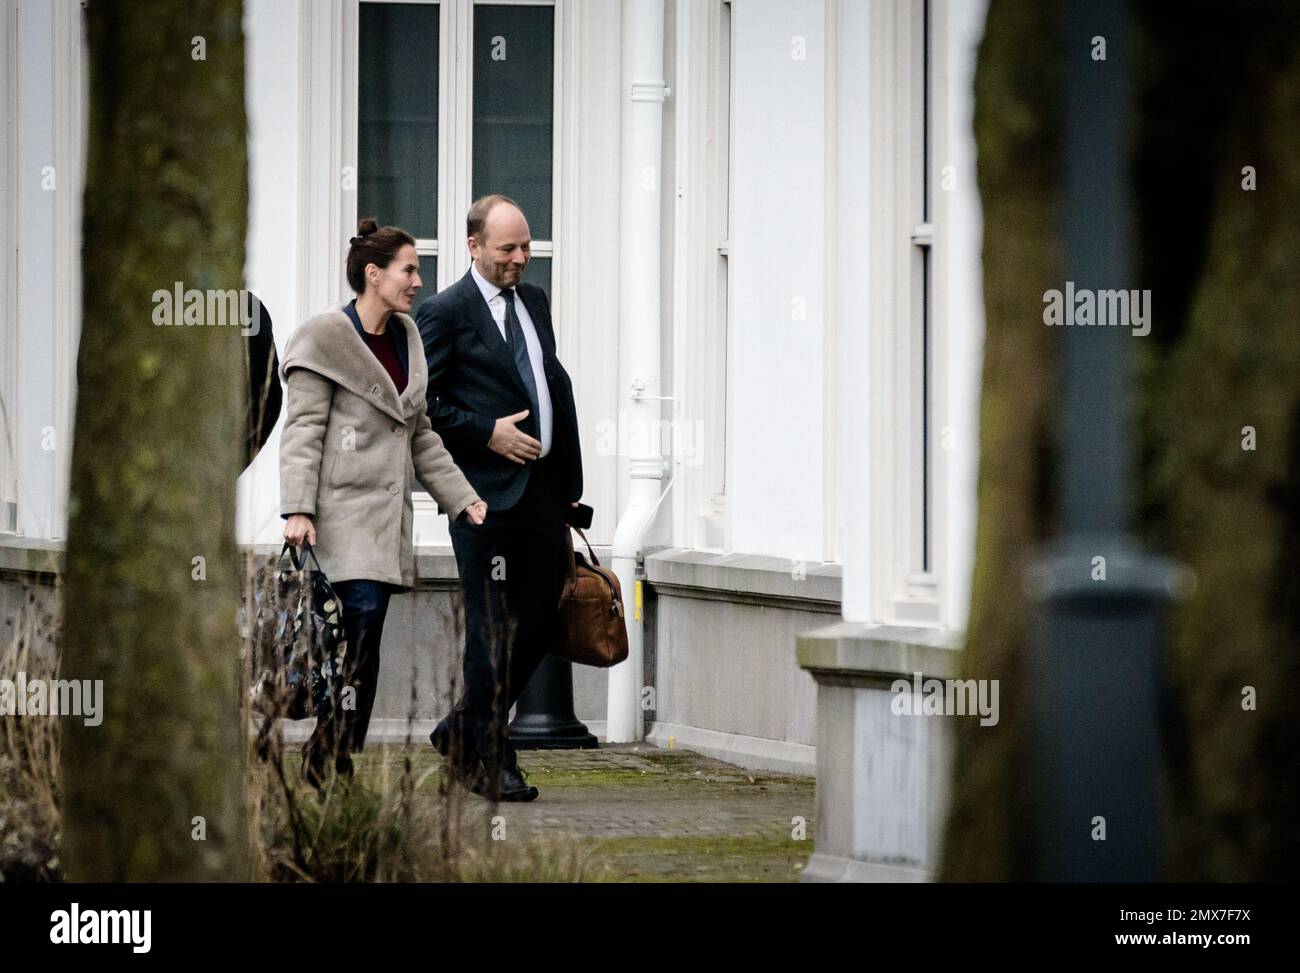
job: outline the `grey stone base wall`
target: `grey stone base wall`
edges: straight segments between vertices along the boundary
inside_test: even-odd
[[[797,566],[793,562],[768,557],[665,550],[647,556],[643,609],[646,621],[644,685],[653,688],[653,706],[645,715],[646,739],[662,747],[677,746],[751,768],[811,774],[815,769],[817,738],[816,684],[798,665],[791,650],[798,634],[833,620],[839,613],[840,582],[838,565]],[[424,547],[417,550],[417,590],[392,598],[384,633],[380,677],[369,740],[399,744],[409,734],[420,743],[450,705],[453,686],[459,687],[463,641],[455,563],[451,548]],[[62,543],[0,538],[0,624],[9,635],[24,611],[35,607],[57,618],[57,581],[62,569]],[[575,665],[573,672],[575,713],[599,739],[606,731],[608,671]],[[313,721],[286,724],[288,739],[306,738]],[[259,563],[272,563],[280,547],[260,546],[253,551]],[[608,549],[596,548],[596,555],[606,564]],[[624,594],[630,608],[633,594]]]
[[[423,732],[423,738],[450,705],[453,686],[459,686],[463,648],[463,624],[458,616],[458,585],[454,557],[449,548],[422,549],[417,556],[417,589],[391,599],[381,647],[381,671],[374,712],[375,727],[380,737],[395,743],[405,737],[409,720],[430,724]],[[8,537],[0,539],[0,636],[8,646],[21,628],[31,628],[35,616],[37,636],[32,651],[54,651],[50,619],[57,621],[60,605],[59,580],[63,567],[63,543]],[[604,674],[575,674],[575,692],[580,712],[590,712],[604,721]],[[259,546],[254,551],[256,564],[272,564],[280,547]],[[311,729],[312,720],[286,725],[287,736],[304,735]]]
[[[840,610],[840,570],[838,565],[804,565],[784,559],[754,555],[725,555],[671,548],[646,556],[647,608],[652,614],[653,647],[647,644],[647,655],[653,654],[645,684],[653,687],[655,707],[647,716],[647,739],[663,747],[671,743],[749,768],[811,774],[815,772],[817,735],[816,687],[813,678],[800,668],[791,649],[799,633],[837,618]]]
[[[958,677],[962,633],[839,622],[802,634],[797,641],[797,660],[816,679],[819,732],[817,749],[816,850],[800,877],[805,881],[932,881],[941,861],[955,733],[952,715],[923,715],[918,705],[912,712],[894,711],[893,683],[901,679],[911,685],[915,677],[947,679]]]
[[[52,659],[56,651],[56,642],[61,613],[61,594],[59,579],[62,569],[62,544],[34,541],[21,538],[0,538],[0,651],[8,651],[21,640],[32,654]]]

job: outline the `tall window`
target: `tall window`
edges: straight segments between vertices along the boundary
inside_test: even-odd
[[[906,54],[900,63],[906,92],[905,107],[899,116],[901,151],[899,178],[906,206],[901,215],[908,235],[907,294],[901,319],[901,346],[908,378],[900,387],[907,442],[901,451],[905,472],[905,494],[902,499],[906,535],[899,547],[904,581],[895,599],[895,612],[901,621],[938,622],[939,610],[936,564],[935,449],[934,398],[935,394],[933,262],[934,228],[932,220],[934,153],[933,149],[934,113],[931,105],[933,77],[931,0],[910,0],[899,24]]]
[[[421,255],[438,256],[438,4],[365,4],[361,4],[359,75],[357,79],[356,153],[357,157],[356,215],[377,217],[381,224],[397,224],[412,233]]]
[[[473,83],[472,194],[475,198],[498,191],[516,200],[527,215],[533,239],[533,253],[524,278],[549,291],[551,278],[554,129],[554,7],[476,4],[473,25]]]
[[[919,505],[911,555],[913,571],[927,575],[931,572],[933,547],[932,324],[933,304],[931,290],[933,231],[931,221],[932,151],[930,96],[931,80],[931,0],[916,0],[919,10],[913,25],[914,48],[912,52],[914,121],[911,164],[914,186],[910,200],[910,218],[915,221],[911,230],[913,291],[911,306],[911,325],[914,337],[913,367],[918,378],[913,390],[912,433],[919,445],[912,472],[913,502]]]
[[[357,215],[376,217],[381,224],[398,224],[416,236],[418,253],[432,258],[432,266],[425,271],[430,281],[437,280],[438,231],[439,37],[439,11],[437,3],[361,3],[359,34]]]
[[[712,318],[706,350],[708,382],[706,394],[705,422],[708,430],[707,441],[715,445],[707,453],[703,500],[703,533],[697,542],[701,547],[724,549],[728,543],[726,500],[728,481],[727,455],[730,316],[732,198],[734,91],[733,60],[733,9],[730,0],[721,0],[715,6],[716,21],[713,38],[715,56],[711,59],[709,128],[711,151],[709,160],[710,198],[709,226],[713,243]]]
[[[453,282],[463,266],[464,214],[473,198],[493,192],[513,197],[527,214],[533,238],[532,256],[525,279],[550,291],[553,247],[555,10],[551,3],[506,3],[448,0],[437,3],[367,0],[361,4],[358,28],[357,151],[357,211],[406,228],[416,236],[418,253],[434,262],[425,268],[426,294]]]
[[[873,285],[872,328],[872,529],[873,599],[879,617],[888,623],[934,625],[941,620],[939,583],[946,551],[939,538],[944,526],[943,489],[944,464],[938,416],[945,399],[941,350],[945,331],[937,292],[936,253],[942,258],[942,228],[937,226],[936,171],[941,170],[942,74],[932,0],[904,0],[870,6],[874,67],[870,113],[877,136],[872,155],[871,215],[878,257],[869,271]]]

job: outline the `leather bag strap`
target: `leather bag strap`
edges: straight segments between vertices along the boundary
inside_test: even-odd
[[[594,566],[600,566],[588,539],[586,537],[584,530],[578,527],[573,527],[577,532],[587,547],[590,558],[590,563]],[[570,539],[570,550],[572,551],[571,537]],[[572,562],[572,553],[571,560]]]

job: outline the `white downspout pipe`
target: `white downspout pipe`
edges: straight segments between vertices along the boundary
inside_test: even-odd
[[[629,658],[608,673],[607,742],[637,742],[643,737],[643,712],[640,705],[643,658],[643,621],[636,617],[637,564],[645,531],[658,506],[665,466],[657,433],[660,428],[661,232],[662,117],[667,90],[663,76],[663,39],[665,19],[664,0],[624,0],[622,24],[623,85],[621,152],[620,304],[619,308],[620,408],[627,410],[626,439],[629,482],[628,497],[613,539],[612,568],[620,580],[628,610]]]

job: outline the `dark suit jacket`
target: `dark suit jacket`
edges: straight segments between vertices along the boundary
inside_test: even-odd
[[[509,350],[470,271],[459,282],[419,304],[415,317],[421,335],[428,364],[428,414],[432,425],[477,493],[496,511],[511,508],[524,492],[533,463],[518,465],[487,448],[497,419],[528,409],[531,414],[518,424],[522,431],[540,440],[539,417],[532,413],[529,397]],[[547,459],[559,467],[566,495],[557,499],[567,503],[580,499],[583,490],[581,457],[572,382],[556,356],[556,344],[546,292],[536,286],[521,282],[515,289],[533,321],[543,352],[544,364],[553,410],[552,443]]]

